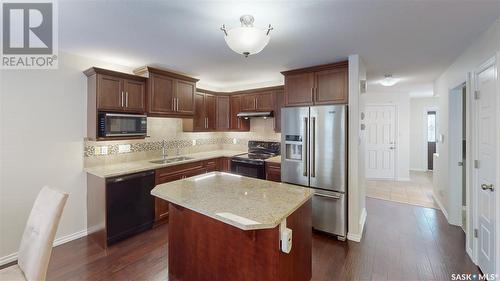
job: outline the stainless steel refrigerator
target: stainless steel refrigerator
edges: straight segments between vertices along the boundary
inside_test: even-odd
[[[309,187],[315,190],[313,198],[313,213],[312,224],[315,229],[335,235],[341,240],[345,239],[347,231],[347,196],[346,165],[347,109],[345,105],[337,105],[335,106],[293,107],[282,109],[282,147],[282,161],[281,165],[282,171],[281,180],[285,182]]]

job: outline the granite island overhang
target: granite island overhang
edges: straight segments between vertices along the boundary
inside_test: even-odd
[[[169,202],[168,251],[169,277],[173,280],[293,280],[302,281],[311,279],[311,255],[312,233],[311,214],[313,190],[298,186],[245,177],[227,173],[214,172],[159,185],[152,190],[151,194]],[[283,251],[281,240],[287,228],[291,231],[291,248],[288,254]]]

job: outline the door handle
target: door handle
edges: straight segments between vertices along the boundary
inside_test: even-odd
[[[314,117],[311,118],[312,123],[311,134],[312,138],[311,143],[312,148],[311,157],[311,177],[315,177],[315,150],[316,132],[316,127],[315,122],[316,124],[316,118]]]
[[[487,190],[494,191],[494,187],[493,184],[488,184],[490,185],[486,184],[481,184],[481,188],[484,190]]]
[[[340,196],[329,195],[317,193],[313,194],[316,196],[328,198],[333,199],[337,199],[337,200],[341,198]]]
[[[458,166],[463,166],[464,163],[462,162],[458,162]]]
[[[390,150],[394,150],[396,148],[394,147],[389,147]]]
[[[303,155],[304,153],[303,162],[303,175],[306,176],[308,175],[307,155],[308,153],[308,140],[307,136],[308,132],[308,118],[306,117],[304,117],[304,150]]]

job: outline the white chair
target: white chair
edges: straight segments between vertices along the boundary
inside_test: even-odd
[[[46,275],[52,250],[53,243],[56,232],[68,195],[54,190],[47,187],[43,187],[36,199],[30,214],[22,237],[18,255],[18,264],[0,270],[0,281],[15,281],[20,280],[37,281],[45,281]]]

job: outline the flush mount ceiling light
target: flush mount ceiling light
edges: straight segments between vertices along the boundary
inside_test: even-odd
[[[387,87],[394,86],[398,81],[398,79],[393,78],[391,74],[386,74],[384,79],[380,81],[380,84]]]
[[[225,34],[224,38],[228,46],[234,51],[247,57],[254,54],[258,53],[263,50],[268,43],[270,39],[270,31],[274,29],[269,25],[267,29],[261,29],[253,26],[254,20],[253,16],[249,15],[244,15],[240,17],[241,27],[237,27],[229,29],[226,29],[226,25],[222,25],[221,29]]]

